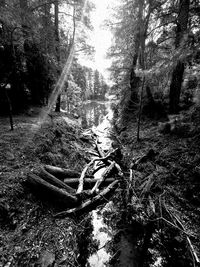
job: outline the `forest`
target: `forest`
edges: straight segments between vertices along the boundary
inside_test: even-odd
[[[0,53],[1,63],[0,70],[1,98],[1,114],[8,112],[8,96],[14,113],[25,110],[32,105],[35,106],[46,105],[51,94],[55,89],[57,81],[75,45],[74,58],[69,72],[62,87],[62,98],[67,99],[73,105],[78,104],[87,99],[104,99],[106,91],[108,87],[102,74],[98,71],[81,65],[78,61],[78,55],[81,51],[89,56],[93,53],[93,48],[87,41],[87,31],[91,31],[92,27],[90,23],[89,16],[90,11],[95,7],[90,3],[85,4],[84,1],[67,2],[69,1],[59,1],[55,4],[44,1],[25,1],[1,1],[0,5],[1,11],[1,22],[0,43],[1,49]],[[82,12],[83,7],[86,10],[83,17]]]
[[[99,267],[103,266],[130,267],[200,267],[200,69],[200,0],[112,0],[108,1],[90,0],[0,0],[0,221],[0,266],[36,266],[47,267],[56,266]],[[97,61],[98,48],[97,43],[106,56],[102,60],[109,61],[109,67],[98,66]],[[101,36],[95,43],[92,36],[97,36],[97,30]],[[111,44],[106,52],[103,43],[109,43],[111,38]],[[107,35],[107,39],[102,35],[104,30]]]

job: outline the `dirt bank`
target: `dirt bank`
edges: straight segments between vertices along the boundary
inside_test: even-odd
[[[60,209],[50,204],[48,200],[42,201],[36,196],[34,196],[24,182],[28,173],[38,164],[49,164],[74,169],[79,172],[87,160],[87,155],[86,151],[88,146],[87,142],[82,142],[79,138],[81,130],[70,118],[53,114],[45,119],[45,123],[41,122],[39,116],[27,116],[23,115],[14,117],[14,131],[10,131],[9,126],[9,122],[7,118],[0,118],[0,220],[0,266],[54,266],[54,262],[58,266],[69,266],[74,264],[78,267],[79,243],[77,233],[81,234],[84,229],[79,229],[78,223],[71,219],[55,220],[52,215],[56,208]]]
[[[136,142],[137,128],[137,123],[131,122],[119,130],[118,125],[114,128],[118,130],[118,136],[116,140],[121,146],[124,157],[123,162],[127,169],[131,169],[132,173],[121,195],[121,204],[115,212],[118,218],[116,226],[119,229],[131,228],[134,233],[136,226],[138,235],[134,247],[134,255],[139,254],[134,266],[143,266],[138,264],[146,264],[145,267],[151,264],[162,264],[153,266],[198,266],[200,241],[200,211],[199,207],[200,203],[200,143],[199,139],[200,131],[200,108],[192,108],[192,109],[177,116],[170,131],[164,132],[157,121],[151,121],[143,118],[142,122],[140,135],[141,139],[140,142]],[[120,257],[119,243],[117,247],[114,245],[113,255],[119,255],[112,259],[117,261]],[[119,239],[124,234],[120,229],[115,239]],[[119,197],[116,202],[119,203]]]

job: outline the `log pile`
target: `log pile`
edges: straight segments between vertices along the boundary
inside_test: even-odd
[[[73,214],[81,213],[86,211],[90,211],[107,200],[117,188],[119,181],[123,175],[122,171],[119,165],[115,160],[116,148],[106,154],[99,145],[97,139],[95,142],[95,149],[90,153],[94,156],[89,163],[84,167],[82,173],[79,173],[73,170],[49,165],[42,166],[36,171],[29,174],[27,178],[28,184],[37,191],[56,200],[56,202],[63,204],[68,210],[56,214],[55,217],[64,217]],[[94,175],[101,171],[97,179]],[[92,176],[87,173],[92,170]]]

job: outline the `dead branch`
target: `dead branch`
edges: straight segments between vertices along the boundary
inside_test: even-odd
[[[91,193],[92,195],[95,191],[97,194],[98,190],[98,189],[102,182],[106,179],[113,169],[115,165],[115,164],[114,160],[110,165],[110,166],[105,169],[100,178],[101,179],[98,179],[94,187],[92,188]]]
[[[54,166],[49,165],[45,165],[44,167],[46,171],[60,179],[63,179],[67,177],[69,178],[70,177],[77,177],[77,179],[80,175],[81,174],[76,171],[69,169],[62,168]]]
[[[92,175],[93,175],[101,169],[106,167],[107,166],[103,163],[100,165],[96,165],[97,169],[96,167],[92,173]]]
[[[113,164],[113,161],[107,159],[117,150],[112,151],[107,155],[105,156],[104,152],[102,150],[96,141],[96,144],[97,150],[100,156],[101,156],[100,158],[96,158],[91,161],[91,162],[86,165],[81,174],[79,181],[79,185],[77,190],[77,194],[80,194],[82,192],[83,188],[84,179],[87,171],[89,168],[89,167],[93,165],[95,161],[100,161],[105,162],[103,161],[108,161],[108,163]],[[114,165],[117,169],[120,176],[124,175],[123,174],[119,165],[115,162],[114,161]]]
[[[96,149],[100,157],[101,158],[105,158],[106,155],[105,154],[101,147],[99,146],[98,141],[97,139],[95,143],[96,145]]]
[[[75,208],[65,211],[58,213],[54,216],[57,218],[62,218],[72,214],[75,214],[79,212],[83,212],[88,209],[89,210],[90,210],[97,207],[103,201],[105,201],[105,198],[109,196],[116,188],[118,184],[118,182],[120,181],[116,180],[111,184],[108,187],[102,191],[96,196],[90,200],[86,201],[76,208]]]
[[[71,186],[77,186],[79,183],[79,178],[69,178],[71,179],[66,178],[64,181],[64,183],[65,183]],[[89,186],[94,184],[100,179],[92,178],[85,178],[84,181],[84,185]],[[106,178],[103,182],[103,184],[108,184],[114,181],[116,179],[112,178]]]
[[[86,173],[90,166],[92,166],[97,159],[94,159],[86,165],[81,174],[79,181],[79,185],[76,193],[79,194],[83,191],[84,180]]]

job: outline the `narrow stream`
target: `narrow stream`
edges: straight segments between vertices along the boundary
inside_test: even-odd
[[[71,111],[72,114],[76,113],[79,117],[78,120],[80,125],[84,129],[92,128],[93,132],[97,135],[100,145],[103,150],[107,150],[112,146],[112,141],[109,137],[109,133],[111,126],[111,121],[113,117],[113,112],[111,107],[114,101],[86,101],[79,110]],[[106,247],[107,243],[111,240],[113,235],[111,227],[108,227],[104,222],[103,216],[103,212],[108,211],[112,208],[112,202],[108,202],[103,208],[98,208],[90,213],[92,219],[91,223],[93,228],[91,248],[97,244],[97,250],[89,257],[88,261],[87,266],[96,267],[104,267],[109,260],[111,256]],[[104,167],[94,174],[96,179],[101,175],[104,170]],[[65,110],[65,106],[62,106],[63,110]]]
[[[83,110],[83,114],[81,123],[83,128],[88,127],[92,127],[93,131],[96,133],[99,138],[100,145],[103,150],[107,150],[112,146],[112,141],[109,137],[109,131],[111,126],[110,123],[112,119],[113,115],[113,110],[112,112],[111,106],[112,102],[93,102],[84,104]],[[106,245],[112,236],[112,230],[108,228],[108,227],[103,221],[103,217],[102,213],[106,210],[110,208],[111,203],[107,203],[103,209],[97,209],[92,212],[93,237],[93,241],[98,243],[98,250],[93,254],[92,254],[88,260],[90,267],[101,267],[106,266],[106,262],[108,262],[110,258],[110,254],[106,249]],[[102,169],[94,175],[97,179],[104,169]]]
[[[133,266],[133,262],[137,262],[137,252],[136,247],[139,246],[138,240],[138,225],[130,224],[124,226],[126,226],[118,237],[117,241],[115,239],[118,228],[116,228],[115,221],[119,218],[115,217],[116,209],[116,204],[110,201],[105,205],[91,212],[88,217],[89,218],[90,232],[86,232],[84,237],[79,238],[80,242],[79,247],[81,256],[83,256],[84,262],[81,258],[81,266],[102,267],[110,266],[111,262],[115,264],[116,256],[117,255],[118,262],[116,266],[122,267],[125,266],[129,267]],[[107,101],[103,102],[95,101],[90,102],[86,102],[79,111],[79,122],[83,129],[92,128],[93,132],[97,135],[99,144],[104,151],[109,150],[112,145],[112,141],[109,137],[110,135],[111,123],[113,116],[112,105],[116,101]],[[149,266],[155,267],[162,266],[161,263],[162,259],[156,250],[153,252],[158,254],[158,256],[154,258],[154,262]],[[104,170],[103,168],[95,173],[95,178],[99,178]],[[112,250],[116,242],[117,242],[117,250]],[[87,253],[83,250],[86,246]]]

